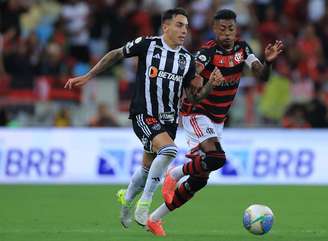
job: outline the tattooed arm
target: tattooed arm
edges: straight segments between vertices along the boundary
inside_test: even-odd
[[[283,41],[280,41],[276,40],[274,44],[268,44],[265,49],[264,53],[265,57],[265,61],[264,65],[258,61],[253,62],[252,65],[252,71],[255,77],[260,80],[267,81],[269,77],[271,70],[271,64],[279,55],[283,50],[284,46],[282,42]]]
[[[271,63],[267,62],[266,61],[263,65],[261,62],[257,61],[256,61],[252,63],[252,70],[253,74],[258,80],[267,81],[270,75],[271,71]]]
[[[98,74],[102,72],[107,68],[116,62],[124,57],[123,52],[123,48],[119,48],[109,52],[91,69],[87,74],[73,78],[70,78],[66,83],[64,87],[70,89],[74,87],[78,87],[82,86],[97,75]]]
[[[192,80],[190,85],[186,90],[186,95],[188,99],[191,103],[196,104],[200,102],[207,97],[214,87],[218,85],[225,80],[221,73],[219,69],[215,68],[211,74],[211,75],[208,82],[204,85],[203,84],[203,78],[198,74],[203,71],[204,67],[205,66],[197,62],[196,63],[196,73],[197,71],[196,77]]]
[[[96,76],[98,74],[104,71],[105,69],[123,58],[123,48],[119,48],[108,52],[92,69],[86,74],[91,78],[92,78]]]

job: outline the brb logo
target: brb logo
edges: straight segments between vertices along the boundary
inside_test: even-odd
[[[11,148],[0,151],[0,163],[3,168],[3,175],[9,177],[29,177],[33,176],[46,177],[59,177],[63,175],[65,168],[65,164],[66,156],[64,150],[57,148],[44,149],[38,148],[23,149],[17,148]]]
[[[230,149],[232,150],[227,150],[228,162],[221,170],[221,174],[224,176],[242,176],[265,177],[293,177],[304,178],[308,177],[313,173],[315,156],[314,152],[309,149],[300,149],[296,150],[282,149],[273,150],[265,149],[256,149],[254,153],[247,149]]]

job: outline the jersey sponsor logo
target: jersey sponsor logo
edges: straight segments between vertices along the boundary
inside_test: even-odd
[[[158,69],[156,67],[152,66],[149,68],[148,74],[150,76],[148,77],[155,78],[158,76]]]
[[[171,73],[164,71],[160,70],[162,71],[159,71],[158,76],[159,77],[170,80],[177,81],[181,82],[183,80],[183,76]]]
[[[172,122],[174,121],[175,113],[176,112],[171,111],[173,112],[165,112],[159,113],[159,119],[163,121],[168,121]]]
[[[150,78],[154,78],[159,77],[165,79],[176,81],[182,82],[183,78],[183,76],[176,74],[167,72],[162,70],[158,70],[158,68],[151,66],[149,69],[148,74]]]

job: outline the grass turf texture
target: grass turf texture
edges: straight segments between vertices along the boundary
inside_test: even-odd
[[[196,195],[192,201],[165,218],[165,227],[168,235],[165,240],[176,241],[197,241],[201,240],[212,241],[238,241],[259,240],[292,241],[328,241],[328,196],[327,187],[320,186],[209,186]],[[87,240],[102,241],[129,241],[140,240],[144,241],[158,239],[135,223],[128,229],[123,229],[119,221],[119,206],[116,200],[115,192],[123,186],[24,186],[0,186],[0,241],[83,241]],[[253,203],[262,203],[271,207],[275,215],[275,223],[272,230],[264,236],[256,236],[251,234],[242,227],[242,216],[244,209]],[[157,207],[161,202],[160,192],[157,192],[152,207]]]

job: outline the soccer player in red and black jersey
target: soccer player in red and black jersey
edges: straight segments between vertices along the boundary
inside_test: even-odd
[[[236,15],[233,11],[224,9],[218,11],[214,17],[213,26],[213,30],[218,39],[210,41],[201,48],[197,55],[196,64],[196,70],[204,79],[208,94],[207,98],[195,104],[196,101],[191,102],[189,97],[184,99],[181,111],[182,118],[182,122],[187,138],[188,144],[191,150],[189,156],[193,160],[183,165],[179,166],[172,169],[167,173],[162,190],[165,202],[149,216],[149,222],[157,222],[158,225],[149,229],[156,235],[163,228],[159,220],[168,213],[181,206],[194,196],[193,195],[207,184],[209,173],[222,167],[226,161],[225,153],[220,144],[221,135],[225,118],[230,107],[237,92],[243,68],[245,64],[250,68],[257,79],[267,80],[270,74],[271,64],[283,50],[283,45],[281,41],[277,41],[273,44],[266,46],[264,53],[265,60],[263,64],[256,57],[247,43],[237,39]],[[207,81],[212,71],[218,68],[225,79],[217,86],[211,86]],[[178,179],[188,175],[190,176],[177,187]]]

